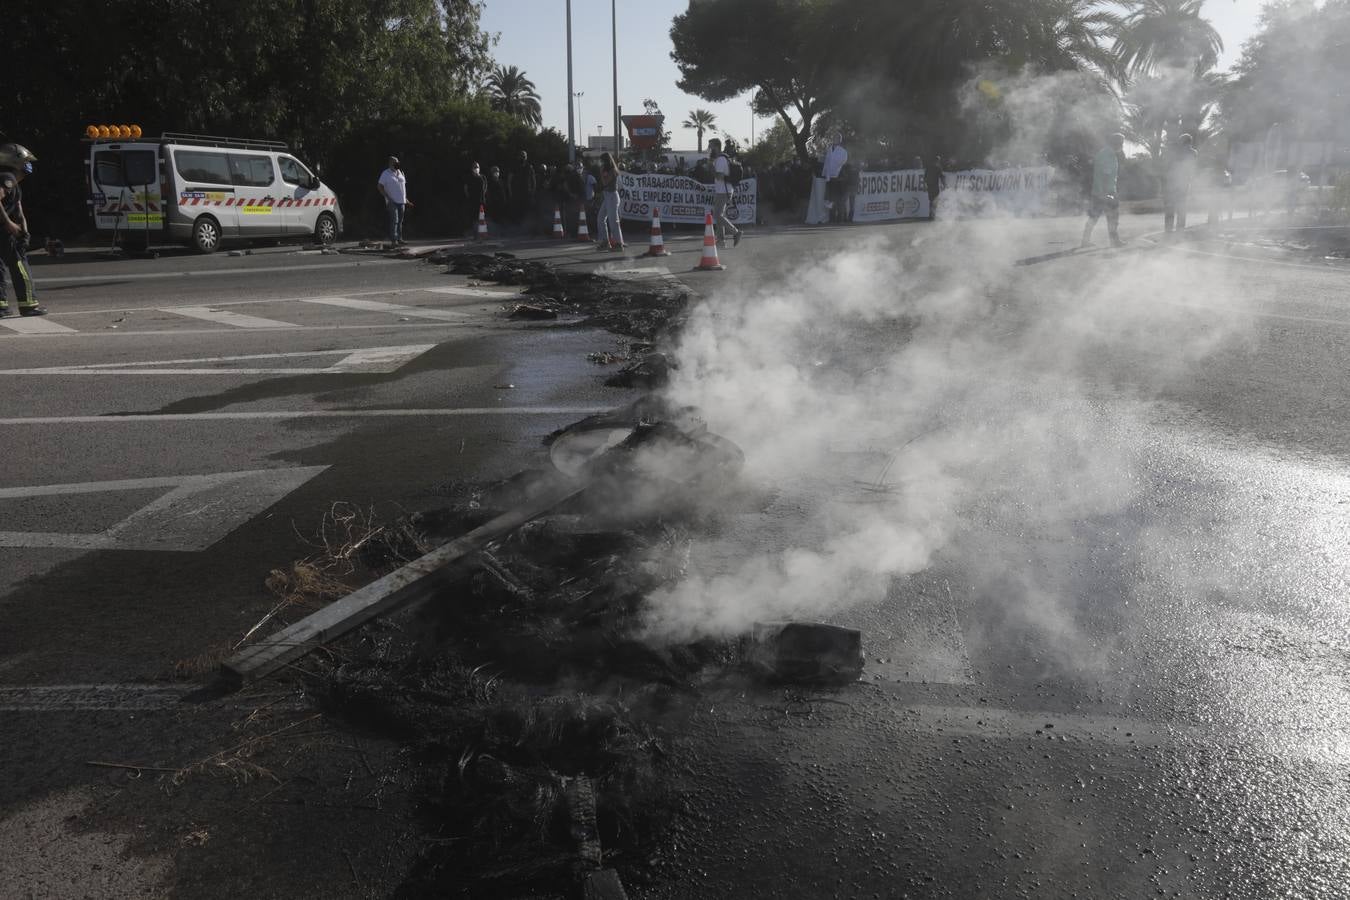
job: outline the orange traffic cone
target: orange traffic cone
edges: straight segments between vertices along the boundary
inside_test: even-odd
[[[665,249],[664,245],[659,216],[659,207],[654,207],[649,248],[645,256],[652,257],[660,257],[672,255]]]
[[[720,263],[717,251],[717,243],[712,212],[710,211],[706,214],[705,223],[705,231],[702,256],[700,262],[694,270],[724,270],[725,266]]]
[[[477,225],[475,240],[487,239],[488,235],[488,231],[486,219],[485,206],[480,204],[480,208]]]
[[[562,223],[560,209],[556,204],[555,209],[551,237],[555,239],[565,239],[565,234]]]
[[[585,242],[589,243],[591,239],[588,228],[586,211],[583,207],[579,214],[579,225],[576,240],[579,242]]]

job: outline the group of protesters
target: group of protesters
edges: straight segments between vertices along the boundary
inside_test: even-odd
[[[589,168],[579,161],[572,165],[553,165],[531,162],[523,149],[515,162],[505,167],[494,164],[485,168],[475,161],[465,175],[463,191],[471,216],[466,229],[475,234],[481,211],[493,232],[527,235],[546,235],[552,233],[555,211],[560,215],[565,232],[570,235],[577,234],[582,216],[586,216],[588,232],[595,234],[601,167]]]
[[[957,170],[957,162],[935,153],[929,157],[871,158],[861,163],[851,158],[841,139],[835,136],[822,157],[812,157],[807,163],[795,158],[772,166],[758,174],[761,209],[771,216],[779,216],[788,221],[800,221],[805,213],[814,179],[825,180],[829,222],[843,223],[852,221],[854,204],[864,171],[922,170],[924,183],[930,198],[930,217],[936,209],[938,195],[947,187],[946,173]]]

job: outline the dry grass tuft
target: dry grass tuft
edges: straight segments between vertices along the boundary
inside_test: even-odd
[[[309,732],[294,733],[293,729],[320,719],[322,714],[314,714],[263,734],[252,735],[240,742],[176,771],[171,778],[173,785],[181,785],[193,776],[228,776],[238,785],[265,779],[281,784],[280,779],[270,770],[256,762],[254,758],[273,746],[284,735],[291,738],[311,736]]]
[[[229,644],[223,643],[208,648],[195,656],[174,661],[172,668],[172,678],[179,680],[192,680],[201,676],[216,672],[222,663],[233,651]]]

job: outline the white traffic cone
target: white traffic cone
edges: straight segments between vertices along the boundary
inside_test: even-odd
[[[654,207],[649,248],[645,256],[652,257],[660,257],[672,255],[665,249],[664,245],[659,216],[659,207]]]
[[[555,209],[551,237],[555,239],[565,239],[565,234],[562,223],[560,209],[556,204]]]
[[[477,227],[475,236],[475,240],[482,240],[488,238],[488,231],[486,219],[485,205],[480,204],[480,209],[477,223]]]
[[[726,269],[720,262],[717,251],[717,243],[712,212],[708,211],[706,215],[705,222],[705,231],[702,256],[700,261],[695,270],[722,270]]]

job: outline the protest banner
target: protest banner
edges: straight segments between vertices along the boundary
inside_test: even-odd
[[[1021,215],[1039,215],[1046,199],[1055,171],[1052,166],[992,170],[982,169],[947,173],[947,187],[940,202],[960,214],[975,215],[1001,211]]]
[[[940,211],[951,214],[976,215],[1004,211],[1019,215],[1034,215],[1040,212],[1054,175],[1054,167],[1042,167],[993,170],[965,170],[945,173],[945,184],[939,200]],[[860,176],[858,192],[855,198],[852,222],[867,222],[928,217],[929,199],[923,171],[918,169],[903,170],[878,172],[863,171]]]
[[[631,220],[650,221],[653,209],[659,206],[662,223],[703,224],[713,201],[712,185],[704,184],[690,177],[684,176],[619,172],[620,217]],[[746,178],[738,184],[732,200],[727,209],[727,218],[738,224],[753,224],[757,218],[757,178]]]
[[[927,218],[929,211],[929,200],[924,183],[923,170],[913,169],[887,172],[871,172],[865,171],[860,174],[858,192],[855,197],[852,222],[870,222],[909,218]]]

